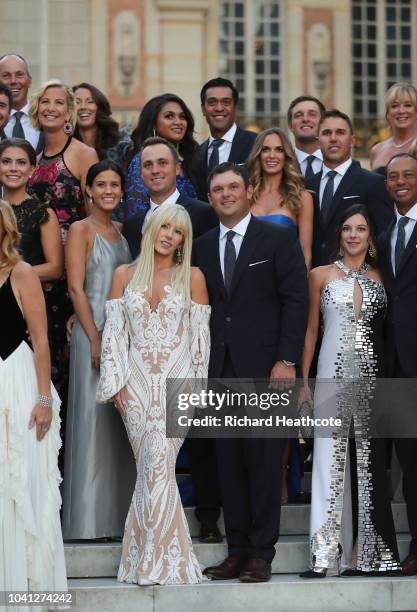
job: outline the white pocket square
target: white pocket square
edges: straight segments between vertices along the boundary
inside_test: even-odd
[[[261,264],[270,261],[268,260],[262,260],[257,262],[251,263],[250,262],[249,267]]]
[[[358,195],[352,195],[350,196],[344,196],[343,199],[349,199],[361,197]]]

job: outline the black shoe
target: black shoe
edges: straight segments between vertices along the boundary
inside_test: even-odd
[[[219,543],[223,541],[222,535],[221,534],[216,523],[209,523],[201,523],[200,528],[199,541],[203,543]]]
[[[308,579],[312,578],[314,579],[325,578],[327,573],[327,568],[324,568],[319,571],[317,571],[310,569],[306,571],[299,574],[300,577]]]
[[[341,572],[340,576],[345,578],[348,577],[355,577],[364,575],[364,573],[358,569],[348,568]]]

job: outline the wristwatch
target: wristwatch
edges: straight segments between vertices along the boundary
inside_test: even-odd
[[[281,361],[288,367],[296,366],[295,365],[295,363],[284,359]]]

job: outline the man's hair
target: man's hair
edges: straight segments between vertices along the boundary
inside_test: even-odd
[[[0,62],[5,58],[7,57],[14,56],[21,60],[24,63],[26,72],[28,77],[31,78],[28,63],[24,57],[17,53],[9,53],[2,55],[0,58]]]
[[[221,77],[217,77],[210,80],[204,84],[201,90],[200,95],[201,105],[204,105],[206,100],[206,93],[209,88],[220,87],[226,87],[231,89],[233,97],[234,103],[236,104],[238,103],[239,95],[238,91],[234,85],[230,80]]]
[[[173,144],[167,140],[158,136],[150,137],[145,140],[141,148],[141,154],[147,148],[156,145],[165,145],[170,151],[173,157],[175,163],[179,163],[180,159],[177,150]]]
[[[9,103],[9,111],[11,111],[13,102],[12,94],[10,88],[6,85],[4,83],[0,82],[0,94],[1,94],[5,95],[8,99]]]
[[[318,106],[321,117],[325,114],[326,110],[324,104],[317,98],[313,96],[308,95],[304,95],[296,98],[291,102],[288,108],[287,115],[287,123],[290,124],[292,120],[292,112],[295,106],[303,102],[310,101],[314,103]]]
[[[386,166],[387,170],[391,163],[397,159],[402,158],[409,158],[413,160],[417,163],[417,157],[414,155],[410,153],[406,152],[401,152],[403,153],[398,153],[392,156],[389,160]]]
[[[215,176],[223,174],[230,171],[239,176],[243,179],[246,189],[249,185],[249,177],[246,166],[243,164],[235,164],[231,162],[223,162],[214,168],[210,173],[207,180],[209,192],[210,190],[211,182]]]
[[[322,116],[320,120],[319,127],[321,127],[321,126],[326,119],[331,118],[336,118],[344,120],[348,125],[348,126],[351,133],[352,135],[354,131],[352,122],[349,116],[341,111],[337,109],[331,109],[333,110],[326,111]]]

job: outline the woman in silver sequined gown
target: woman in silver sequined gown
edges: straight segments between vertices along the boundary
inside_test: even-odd
[[[341,422],[341,427],[316,434],[314,446],[310,535],[311,569],[301,576],[307,578],[324,577],[329,570],[345,568],[344,575],[378,575],[399,570],[398,554],[385,469],[384,440],[367,438],[372,410],[371,397],[376,384],[376,377],[383,375],[382,327],[386,308],[386,296],[378,271],[370,264],[374,262],[374,242],[366,209],[357,205],[350,208],[341,219],[339,230],[340,259],[328,266],[322,266],[312,271],[310,279],[310,316],[303,359],[303,376],[306,383],[319,327],[319,310],[323,316],[324,333],[318,361],[317,382],[314,397],[314,417],[319,418],[337,417]],[[300,400],[312,400],[306,385],[301,392]],[[349,431],[353,438],[349,444]]]

